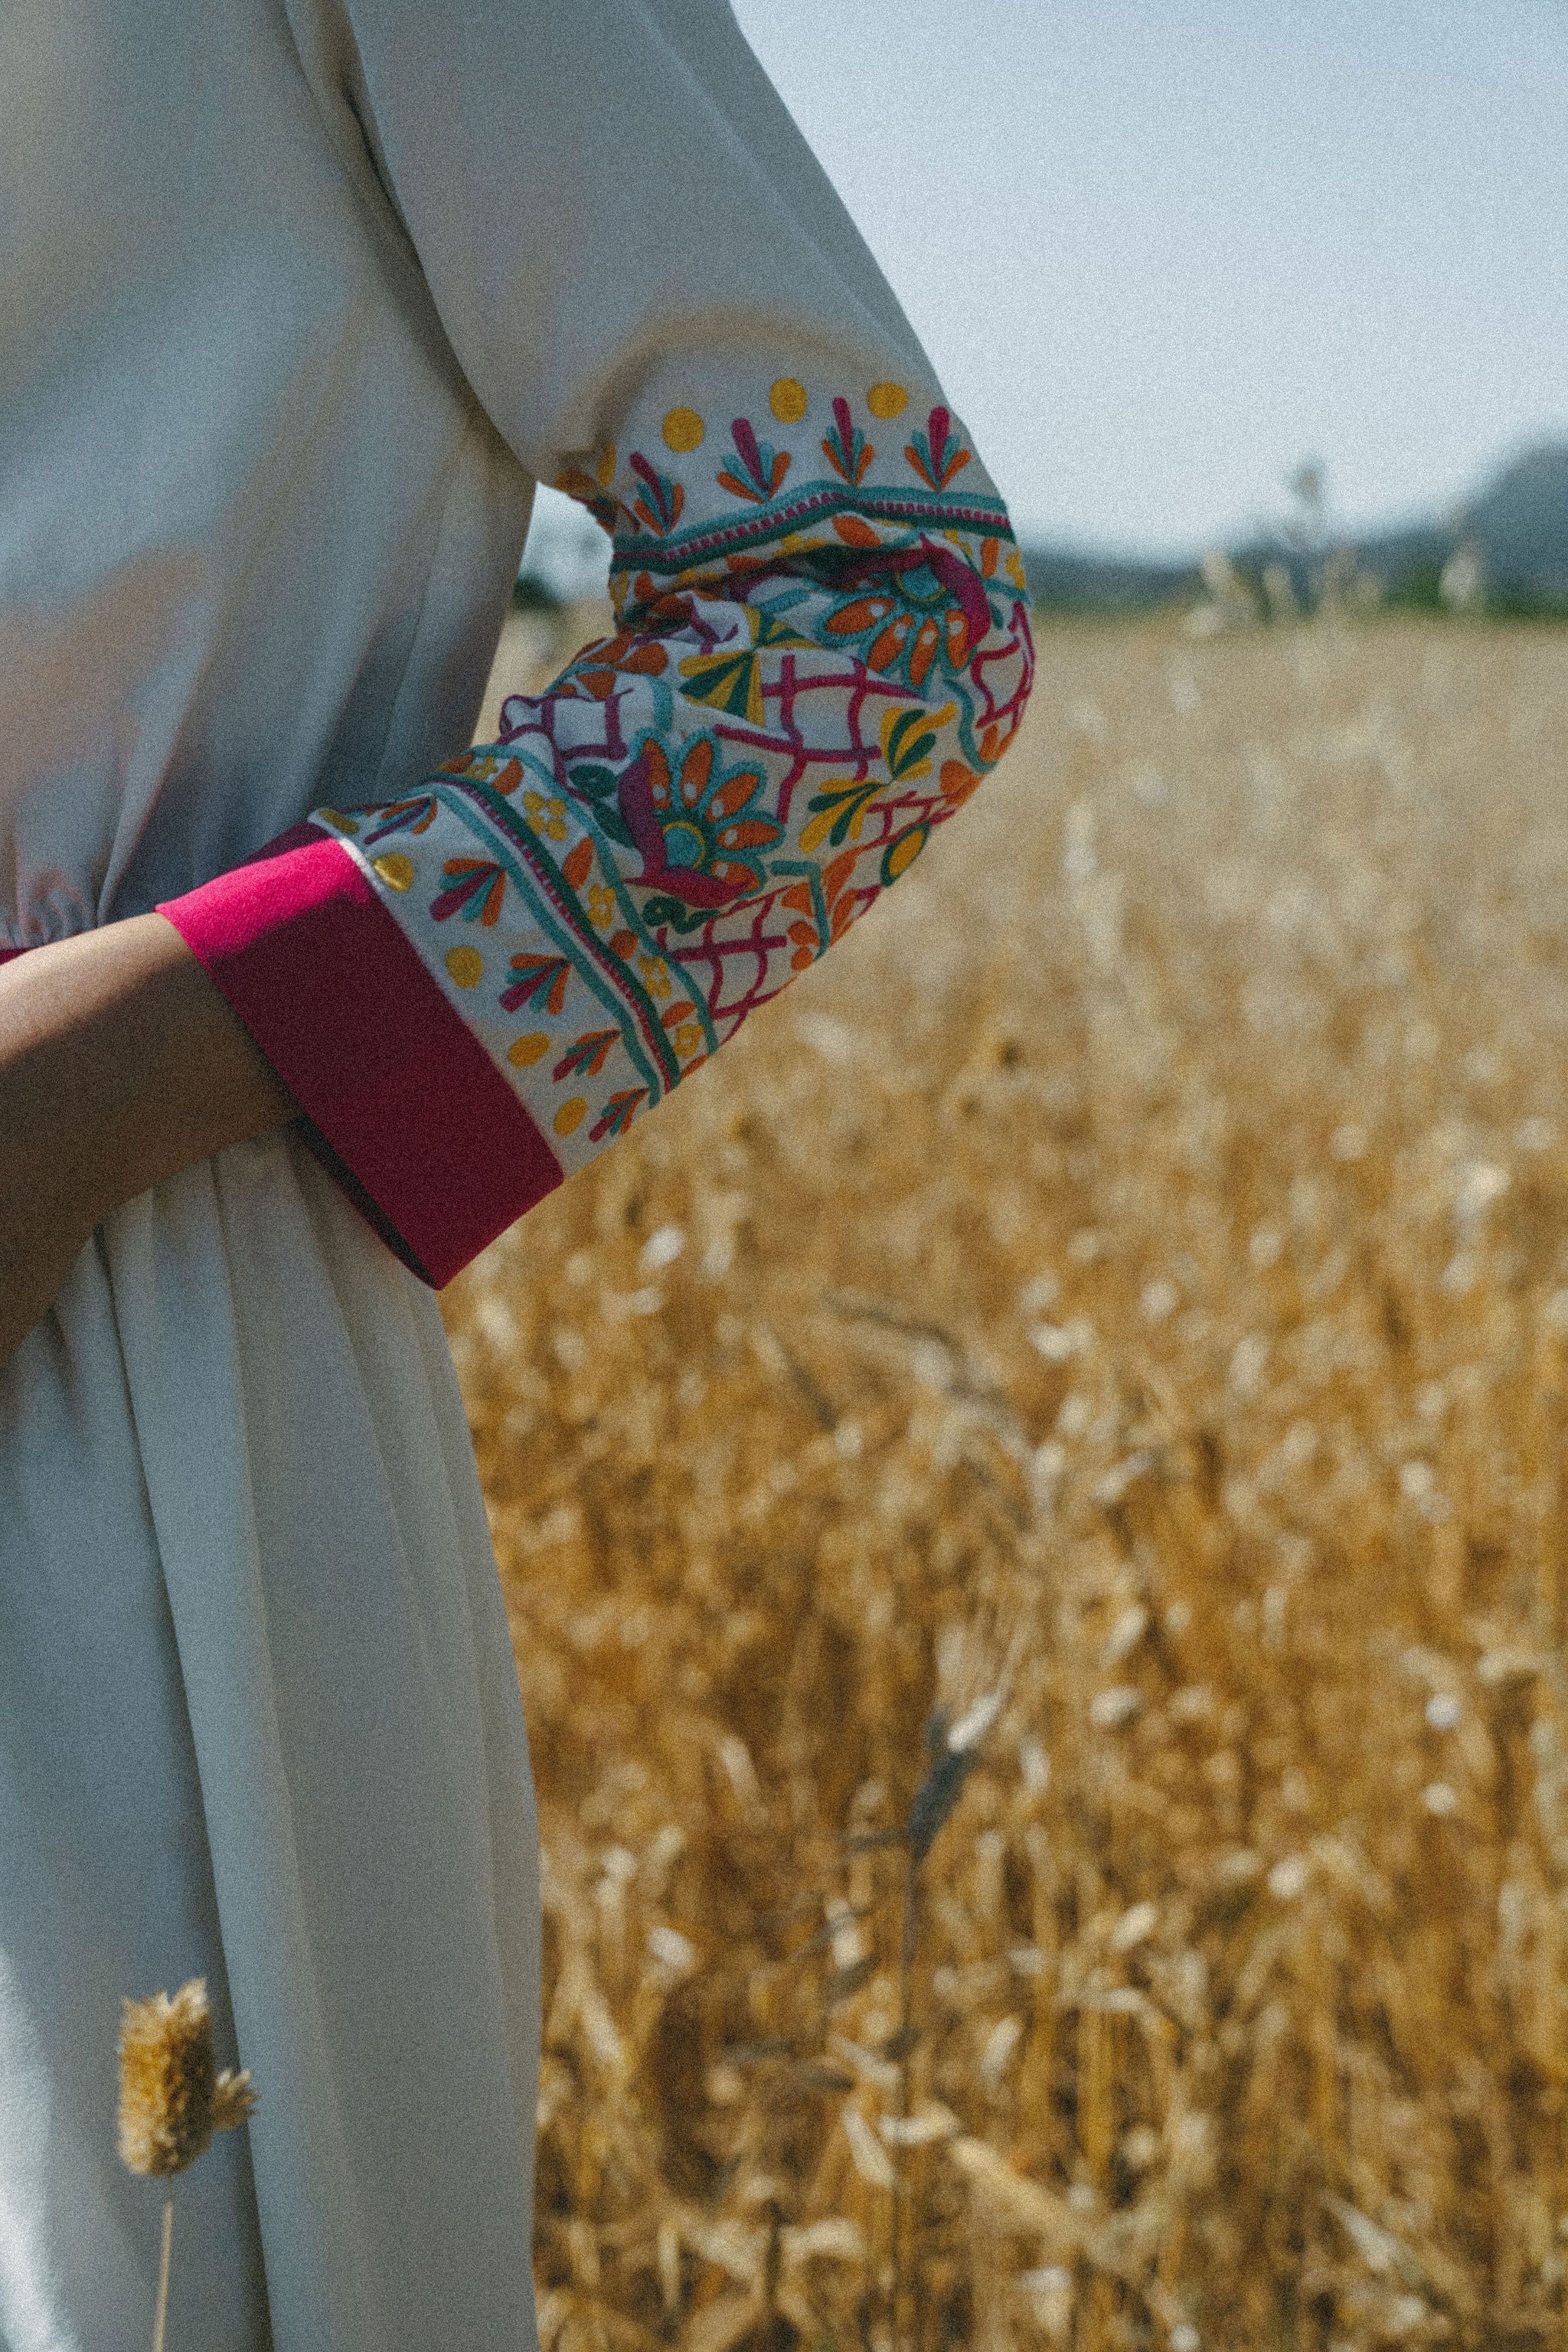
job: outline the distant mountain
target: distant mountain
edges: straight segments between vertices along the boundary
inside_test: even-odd
[[[1458,523],[1478,542],[1489,581],[1514,593],[1568,602],[1568,444],[1552,444],[1526,452],[1501,470]]]
[[[1032,598],[1037,604],[1066,613],[1118,613],[1149,609],[1178,598],[1187,602],[1203,588],[1198,564],[1173,564],[1119,558],[1049,545],[1033,545],[1021,548]]]
[[[1442,602],[1445,568],[1460,550],[1474,555],[1489,610],[1568,616],[1568,442],[1530,449],[1503,466],[1473,499],[1444,519],[1352,540],[1346,548],[1357,575],[1378,583],[1381,594],[1392,604],[1437,607]],[[1044,606],[1068,613],[1134,611],[1173,602],[1190,603],[1205,592],[1202,564],[1120,559],[1078,549],[1038,543],[1022,550],[1034,598]],[[1307,551],[1282,529],[1227,551],[1240,581],[1259,593],[1268,567],[1282,566],[1297,601],[1310,602],[1327,551]]]

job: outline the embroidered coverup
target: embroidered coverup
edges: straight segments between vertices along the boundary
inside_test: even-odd
[[[0,957],[161,906],[277,1066],[307,1118],[160,1184],[109,1219],[0,1380],[0,2334],[8,2352],[88,2352],[147,2340],[158,2261],[158,2200],[115,2158],[113,2051],[121,1998],[207,1977],[224,2062],[251,2068],[262,2105],[180,2181],[169,2342],[242,2352],[436,2352],[534,2340],[529,2235],[539,2028],[538,1851],[516,1675],[466,1428],[431,1290],[552,1185],[627,1130],[905,871],[1016,733],[1031,673],[1022,578],[1004,508],[882,278],[718,0],[16,0],[0,16]],[[498,742],[467,749],[540,478],[585,500],[612,536],[616,627],[537,697],[510,702]]]

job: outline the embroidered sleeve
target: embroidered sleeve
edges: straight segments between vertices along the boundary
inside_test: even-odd
[[[384,806],[321,810],[259,874],[280,903],[253,921],[243,882],[228,877],[237,944],[181,924],[304,1104],[340,1173],[417,1269],[440,1281],[552,1186],[644,1117],[764,1003],[849,929],[973,791],[1016,732],[1033,672],[1023,574],[1005,509],[956,420],[929,386],[761,369],[749,377],[720,363],[658,373],[612,445],[569,458],[559,479],[612,533],[616,634],[582,650],[542,696],[509,700],[499,741],[461,753],[409,795]],[[331,996],[310,1020],[280,967],[304,953]]]

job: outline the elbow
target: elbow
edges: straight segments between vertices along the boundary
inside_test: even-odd
[[[1001,625],[997,663],[997,683],[1001,697],[998,716],[998,731],[992,762],[1000,758],[1018,730],[1034,684],[1036,662],[1028,598],[1022,562],[1014,548],[1011,552],[1016,570],[1016,590],[1008,600],[1005,622]]]
[[[1035,652],[1023,565],[1011,543],[987,538],[970,562],[945,550],[938,560],[950,598],[949,644],[962,643],[963,658],[951,664],[942,698],[950,707],[944,715],[958,737],[958,759],[943,763],[943,783],[952,806],[967,796],[1005,753],[1018,732],[1035,678]]]

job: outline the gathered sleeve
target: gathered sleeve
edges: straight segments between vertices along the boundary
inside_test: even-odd
[[[509,700],[496,743],[461,750],[411,793],[375,807],[322,808],[254,861],[163,907],[300,1102],[321,1155],[407,1263],[442,1283],[516,1217],[647,1112],[858,919],[972,792],[1016,733],[1033,671],[1023,574],[1005,509],[868,252],[719,0],[596,0],[584,6],[355,0],[332,13],[334,68],[473,390],[528,468],[584,502],[611,536],[615,634],[581,650],[542,695]]]

